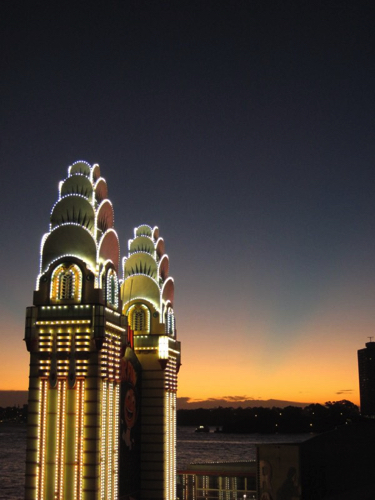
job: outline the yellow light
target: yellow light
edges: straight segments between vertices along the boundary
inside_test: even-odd
[[[168,337],[164,336],[160,336],[159,338],[158,349],[159,359],[168,359],[169,345]]]

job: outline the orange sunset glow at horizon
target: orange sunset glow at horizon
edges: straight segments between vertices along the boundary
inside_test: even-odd
[[[267,335],[258,331],[255,341],[250,337],[245,341],[241,332],[234,333],[227,339],[227,343],[214,343],[215,332],[206,331],[205,337],[200,339],[199,350],[189,339],[188,331],[189,323],[181,317],[179,323],[178,337],[182,344],[182,364],[179,374],[179,382],[178,397],[194,401],[217,400],[235,401],[236,406],[241,406],[241,401],[252,400],[259,400],[263,401],[271,399],[309,404],[346,399],[359,406],[357,350],[363,347],[366,340],[362,334],[364,341],[362,346],[356,337],[341,336],[345,325],[336,324],[336,333],[328,335],[324,328],[324,321],[329,322],[329,318],[322,318],[314,324],[304,325],[304,335],[297,338],[286,349],[267,340]],[[1,383],[0,390],[27,390],[28,386],[29,355],[22,339],[23,325],[19,324],[12,328],[8,321],[8,331],[12,330],[12,351],[1,351],[0,377]]]

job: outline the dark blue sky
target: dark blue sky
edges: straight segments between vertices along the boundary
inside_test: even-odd
[[[294,388],[286,374],[292,356],[309,361],[305,339],[316,333],[320,349],[329,352],[333,347],[328,339],[341,339],[340,363],[348,365],[348,387],[357,398],[355,351],[375,329],[374,210],[375,10],[371,2],[323,1],[109,1],[41,2],[12,0],[0,2],[1,42],[1,73],[2,263],[1,314],[4,319],[3,343],[28,363],[22,342],[24,309],[30,303],[37,273],[40,238],[48,229],[49,211],[56,199],[58,181],[65,178],[69,164],[80,159],[99,164],[108,184],[123,255],[134,226],[143,223],[160,226],[171,261],[171,273],[176,279],[176,314],[184,353],[180,396],[222,396],[231,389],[221,380],[219,366],[233,358],[245,366],[250,352],[260,361],[256,372],[238,372],[238,378],[249,379],[248,388],[232,386],[232,396],[246,389],[248,397],[318,399],[319,388]],[[206,353],[218,381],[199,390],[189,384],[190,373],[200,371],[196,349]],[[264,364],[282,383],[257,386],[254,379],[263,378]],[[329,390],[340,390],[341,364]],[[22,388],[12,373],[3,388]],[[26,384],[27,365],[22,372]]]

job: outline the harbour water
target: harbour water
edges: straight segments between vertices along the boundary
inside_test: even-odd
[[[180,470],[187,467],[189,463],[199,462],[255,460],[256,443],[299,442],[304,440],[309,436],[303,435],[284,435],[278,434],[270,435],[248,434],[243,435],[215,433],[195,433],[193,427],[179,427],[177,434],[177,465]],[[21,424],[11,424],[1,423],[0,428],[0,500],[23,500],[24,487],[26,432],[26,426]]]

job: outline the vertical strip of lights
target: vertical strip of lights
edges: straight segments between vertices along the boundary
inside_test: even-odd
[[[60,437],[61,415],[61,380],[58,380],[57,385],[57,403],[56,426],[56,439],[55,462],[55,484],[54,486],[55,498],[59,498],[59,476],[60,466],[59,462],[60,454],[60,448],[61,444]]]
[[[83,417],[84,413],[84,399],[85,385],[84,380],[78,378],[76,389],[76,405],[75,450],[75,467],[74,482],[75,480],[74,489],[74,500],[82,500],[82,487],[83,465],[83,441],[84,419]]]
[[[65,457],[65,440],[66,418],[66,380],[61,380],[61,392],[62,390],[61,399],[61,415],[60,419],[61,423],[60,442],[59,472],[60,476],[59,481],[59,494],[58,499],[63,498],[64,477],[65,467],[64,459]]]
[[[84,430],[84,414],[85,392],[85,380],[80,380],[80,412],[79,410],[80,417],[80,430],[79,453],[79,466],[78,487],[78,500],[82,500],[83,482],[83,452]]]
[[[114,441],[114,462],[113,466],[114,470],[114,499],[118,499],[118,485],[119,475],[118,471],[119,461],[119,426],[120,404],[120,384],[116,382],[115,391],[115,406],[114,404],[115,412],[115,418]]]
[[[36,500],[40,500],[40,489],[41,467],[40,461],[41,459],[41,452],[42,448],[41,445],[42,438],[41,440],[42,430],[42,415],[43,393],[43,381],[39,381],[39,385],[38,389],[39,399],[38,411],[37,444],[36,468],[36,491],[35,496]]]
[[[66,420],[65,416],[66,396],[66,380],[59,380],[57,384],[57,404],[56,427],[56,444],[55,467],[55,497],[58,499],[63,498],[64,468],[65,468],[64,459],[65,428]]]
[[[108,450],[107,457],[107,493],[106,500],[113,500],[113,476],[112,478],[113,470],[113,446],[114,444],[113,429],[113,383],[111,380],[109,383],[108,408],[108,426],[107,449]]]
[[[166,422],[166,445],[165,468],[165,494],[166,500],[170,500],[170,483],[169,485],[170,479],[170,458],[169,454],[170,448],[170,415],[169,398],[170,394],[169,391],[166,391],[165,400]]]
[[[41,458],[40,487],[40,491],[39,495],[41,500],[44,498],[45,469],[46,463],[46,449],[47,419],[48,385],[48,380],[43,378],[42,383],[42,404],[41,419],[42,423],[41,436]]]
[[[177,471],[176,454],[177,440],[176,431],[177,427],[176,416],[176,393],[171,393],[172,401],[172,413],[173,417],[172,430],[173,435],[172,444],[172,458],[173,462],[172,469],[172,498],[174,499],[176,495],[176,477]]]
[[[101,500],[106,500],[106,450],[107,446],[106,441],[107,406],[107,381],[102,379],[102,386],[101,417],[101,461],[100,474],[101,496]]]
[[[80,380],[77,380],[76,385],[76,390],[75,413],[75,440],[74,463],[74,496],[73,500],[78,500],[79,491],[78,480],[78,469],[80,465],[79,460],[79,453],[80,437],[79,433],[80,427]]]
[[[45,466],[45,455],[46,449],[45,445],[46,435],[46,423],[47,416],[46,412],[47,406],[47,395],[48,383],[47,379],[42,379],[39,384],[40,398],[39,405],[38,428],[37,462],[36,479],[36,500],[42,500],[44,495]]]

